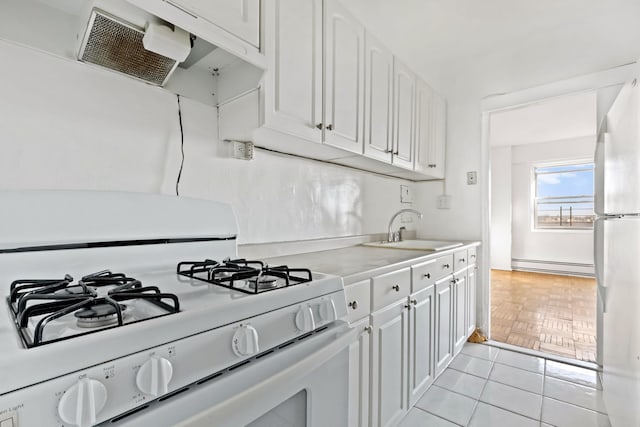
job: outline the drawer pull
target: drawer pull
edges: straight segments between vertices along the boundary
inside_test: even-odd
[[[474,255],[473,253],[471,256],[472,259],[475,259],[476,257],[475,253]]]
[[[442,267],[444,269],[448,269],[450,268],[450,264],[446,263],[447,264],[443,264]]]
[[[358,304],[356,300],[349,302],[349,307],[350,307],[354,310],[356,310],[358,306]]]
[[[423,278],[427,278],[427,279],[431,278],[431,277],[430,273],[425,273],[427,274],[423,274]]]
[[[405,308],[409,310],[411,309],[411,306],[407,304],[405,304],[404,307]]]
[[[413,306],[417,305],[417,301],[416,299],[412,299],[411,301],[410,299],[411,304],[415,305]]]
[[[373,333],[372,332],[372,328],[369,324],[368,326],[364,327],[364,331],[368,333],[369,334]]]
[[[394,290],[397,292],[401,291],[400,290],[400,286],[398,285],[393,285],[392,288]]]
[[[465,258],[460,258],[459,261],[463,263],[466,261]]]

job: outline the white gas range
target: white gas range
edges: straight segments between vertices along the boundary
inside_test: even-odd
[[[105,423],[120,425],[270,425],[276,416],[278,425],[347,425],[349,347],[359,332],[350,329],[343,320],[348,312],[341,278],[284,266],[270,267],[261,262],[237,259],[235,218],[229,205],[214,202],[158,195],[98,192],[0,192],[0,288],[6,299],[0,307],[0,426],[90,426]]]

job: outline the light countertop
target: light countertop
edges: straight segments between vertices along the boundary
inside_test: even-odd
[[[449,250],[436,251],[392,249],[362,246],[361,245],[329,250],[275,257],[264,259],[268,264],[273,266],[285,264],[293,268],[308,268],[313,271],[342,276],[346,285],[370,278],[374,276],[410,266],[414,264],[474,246],[478,246],[481,242],[469,241],[463,245]]]

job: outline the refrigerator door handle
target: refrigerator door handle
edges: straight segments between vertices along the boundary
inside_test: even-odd
[[[601,304],[602,308],[602,312],[603,314],[607,312],[606,296],[607,292],[607,287],[598,285],[597,288],[597,294]]]
[[[606,313],[606,285],[602,281],[602,264],[604,261],[604,250],[602,238],[604,224],[605,218],[597,218],[594,224],[594,230],[593,234],[594,238],[594,244],[593,248],[594,252],[594,272],[596,280],[598,297],[602,305],[603,313]]]

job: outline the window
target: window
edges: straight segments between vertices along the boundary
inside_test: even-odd
[[[594,183],[593,179],[594,163],[583,163],[538,167],[534,168],[535,189],[534,210],[534,228],[539,229],[591,229],[595,220],[594,207]]]

